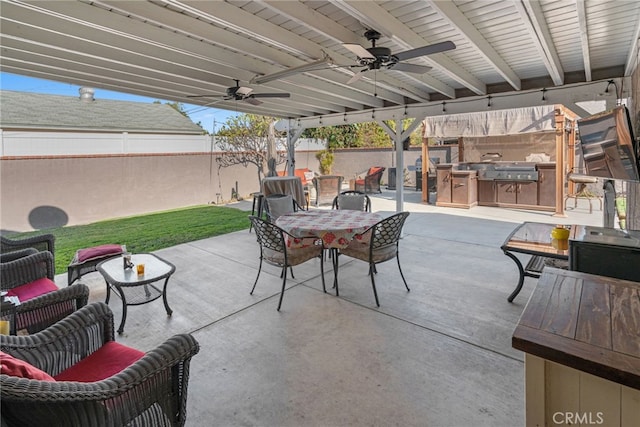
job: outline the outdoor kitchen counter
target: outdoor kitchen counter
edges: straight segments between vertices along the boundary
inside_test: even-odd
[[[438,196],[436,205],[441,206],[470,208],[477,205],[523,209],[554,211],[556,202],[555,193],[556,189],[555,162],[545,162],[541,163],[517,161],[486,161],[484,162],[468,162],[441,164],[437,165],[437,180]],[[454,200],[453,191],[456,188],[452,180],[456,176],[463,180],[464,173],[472,174],[473,178],[466,178],[466,183],[469,187],[464,196]]]

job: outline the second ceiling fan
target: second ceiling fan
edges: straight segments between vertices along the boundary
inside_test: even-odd
[[[222,97],[221,101],[226,100],[243,101],[253,105],[259,105],[263,103],[256,98],[290,98],[290,93],[253,93],[253,89],[239,85],[239,80],[234,80],[237,86],[233,86],[226,89],[226,94],[221,96],[212,94],[198,95],[189,95],[188,98],[199,98],[203,97],[218,98]]]

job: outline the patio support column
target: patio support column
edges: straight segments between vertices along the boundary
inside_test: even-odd
[[[396,212],[402,212],[404,203],[404,163],[403,140],[402,121],[396,118],[395,123],[396,131],[394,141],[395,145],[396,163]]]
[[[556,146],[556,193],[555,212],[553,216],[560,217],[565,217],[567,216],[564,211],[564,198],[565,176],[565,150],[566,140],[565,121],[566,119],[561,106],[556,105],[555,112],[555,124]]]

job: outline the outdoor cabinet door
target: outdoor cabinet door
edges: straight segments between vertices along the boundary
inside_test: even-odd
[[[538,174],[538,204],[541,206],[548,206],[555,207],[556,201],[556,181],[555,164],[548,165],[537,165]]]
[[[454,173],[452,177],[451,183],[452,187],[451,194],[451,199],[452,203],[461,204],[465,205],[470,203],[470,180],[468,175],[457,175]]]
[[[517,183],[509,181],[496,181],[496,189],[497,201],[498,203],[513,204],[517,204],[517,189],[516,187]]]
[[[537,195],[538,187],[537,182],[533,181],[531,182],[519,182],[515,183],[517,196],[517,204],[528,205],[538,205],[538,199]]]
[[[478,180],[478,203],[482,205],[495,205],[496,201],[496,185],[495,181],[489,180]]]
[[[451,203],[452,199],[451,194],[452,184],[451,186],[452,178],[452,167],[451,166],[447,167],[437,167],[437,202]]]

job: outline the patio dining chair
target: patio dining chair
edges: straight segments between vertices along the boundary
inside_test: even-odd
[[[260,275],[263,262],[276,266],[281,268],[282,286],[277,310],[280,310],[286,285],[287,277],[287,269],[291,270],[292,278],[294,278],[291,267],[301,264],[311,259],[318,257],[320,258],[320,266],[323,290],[326,293],[324,274],[324,268],[323,249],[322,245],[311,244],[300,248],[291,247],[287,243],[288,239],[291,242],[298,239],[290,235],[276,225],[255,216],[249,216],[257,237],[257,241],[260,247],[260,261],[257,276],[250,293],[252,295],[254,291]]]
[[[15,306],[15,317],[12,329],[19,332],[24,330],[30,333],[35,333],[49,326],[87,304],[89,293],[89,287],[80,284],[73,286],[59,289],[54,281],[54,273],[53,256],[48,250],[29,254],[10,261],[0,263],[0,286],[2,290],[7,292],[7,296],[15,297],[19,299],[20,304]]]
[[[396,258],[400,274],[407,290],[410,291],[401,268],[399,256],[399,241],[404,223],[410,212],[401,212],[381,220],[364,233],[363,235],[369,234],[370,238],[363,243],[367,239],[359,240],[353,240],[348,247],[337,251],[335,256],[347,256],[369,263],[369,273],[371,280],[375,300],[378,307],[380,306],[375,283],[376,265],[383,262]],[[336,295],[339,296],[338,277],[338,262],[335,262],[334,279],[334,284],[336,291]]]
[[[368,195],[359,191],[347,190],[349,191],[344,191],[334,198],[332,205],[332,209],[354,210],[359,211],[371,212],[371,201]]]
[[[27,336],[0,336],[2,368],[0,375],[0,388],[2,425],[15,426],[181,426],[185,425],[190,361],[199,350],[198,342],[189,334],[177,334],[146,353],[115,341],[113,312],[101,301],[86,306],[39,333]]]
[[[270,222],[274,222],[282,215],[295,212],[300,210],[304,210],[295,200],[292,195],[286,194],[272,194],[265,197],[264,208],[267,218]]]

